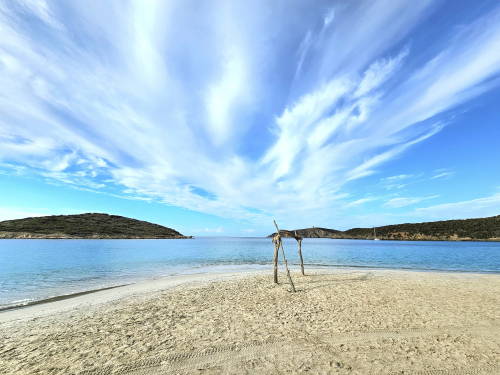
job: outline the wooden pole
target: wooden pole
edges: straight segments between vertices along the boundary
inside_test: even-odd
[[[301,249],[302,237],[298,236],[296,231],[294,232],[296,241],[297,239],[298,247],[298,253],[300,258],[301,272],[303,276],[305,276],[304,265],[302,253]]]
[[[291,286],[292,292],[296,292],[296,290],[292,279],[290,273],[287,263],[287,262],[283,246],[280,234],[280,231],[277,224],[275,220],[273,220],[275,226],[277,230],[277,235],[279,247],[280,247],[287,275],[289,281]]]
[[[299,239],[298,242],[298,250],[300,258],[301,266],[301,272],[303,276],[305,276],[304,263],[301,248],[302,239]]]
[[[274,256],[273,260],[274,270],[274,283],[278,284],[278,259],[279,243],[279,239],[278,235],[274,235],[272,240],[274,245]]]

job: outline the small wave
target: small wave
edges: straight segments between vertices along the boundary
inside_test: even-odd
[[[453,268],[432,268],[418,267],[386,266],[364,265],[337,264],[314,263],[304,263],[305,266],[321,267],[330,268],[351,268],[370,269],[393,270],[416,271],[443,272],[470,273],[498,274],[500,274],[500,271],[496,270],[480,269],[476,270]],[[297,263],[293,263],[293,265],[300,265]]]
[[[101,291],[112,289],[123,286],[129,285],[131,284],[121,284],[123,285],[118,285],[96,289],[82,291],[68,294],[64,294],[36,300],[37,299],[25,299],[21,300],[13,301],[6,305],[0,305],[0,312],[22,308],[30,306],[63,300],[80,296]],[[18,302],[25,301],[22,303]]]
[[[34,301],[34,299],[28,298],[26,299],[16,300],[9,302],[12,304],[19,304],[28,303]]]

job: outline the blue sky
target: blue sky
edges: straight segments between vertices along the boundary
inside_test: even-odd
[[[272,231],[272,217],[286,228],[321,226],[342,229],[359,226],[500,215],[500,6],[497,1],[279,1],[36,1],[0,2],[0,220],[39,215],[105,212],[158,222],[192,235],[263,235]]]

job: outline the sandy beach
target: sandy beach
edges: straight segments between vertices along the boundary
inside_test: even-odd
[[[313,269],[305,277],[292,273],[298,292],[291,294],[283,274],[278,285],[273,285],[271,272],[247,272],[177,276],[102,291],[60,301],[0,313],[0,373],[5,374],[231,374],[270,374],[293,373],[350,374],[500,374],[500,275],[372,270],[337,270]]]

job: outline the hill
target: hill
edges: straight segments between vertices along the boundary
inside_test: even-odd
[[[0,238],[44,238],[79,239],[133,239],[150,238],[159,239],[182,238],[191,238],[185,236],[173,229],[149,222],[137,220],[120,216],[97,213],[86,213],[75,215],[62,215],[39,217],[33,217],[22,219],[4,221],[0,222]]]
[[[293,230],[290,231],[286,230],[280,230],[281,237],[294,237],[294,233],[296,232],[298,236],[305,238],[342,238],[343,232],[338,230],[318,227],[312,227],[314,228],[309,228]],[[272,235],[268,236],[271,237]]]
[[[475,240],[500,241],[500,215],[492,217],[473,219],[438,221],[434,222],[410,223],[391,225],[376,227],[377,238],[385,240],[442,240],[451,241],[455,240],[460,241]],[[363,239],[373,239],[373,228],[355,228],[344,231],[340,231],[332,229],[318,228],[314,228],[299,229],[295,231],[302,237],[311,238]],[[285,237],[292,237],[294,231],[281,230],[280,233]]]

